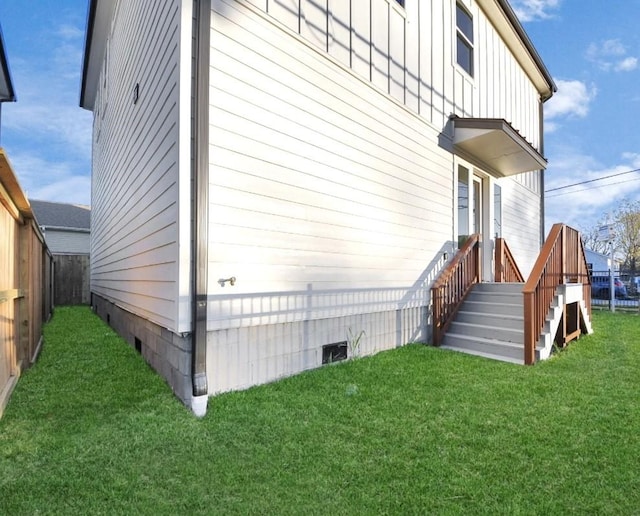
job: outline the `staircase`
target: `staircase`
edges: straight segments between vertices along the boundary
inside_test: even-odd
[[[524,332],[523,283],[479,283],[474,286],[463,303],[445,335],[441,347],[443,348],[481,356],[488,358],[520,364],[524,364]]]
[[[555,345],[563,347],[581,335],[591,333],[591,281],[579,231],[559,223],[552,227],[529,276],[525,282],[504,239],[496,239],[494,283],[482,283],[481,278],[480,246],[481,238],[479,234],[471,235],[442,271],[431,288],[433,330],[432,341],[436,346],[498,360],[530,365],[549,357]]]
[[[443,339],[442,348],[480,356],[492,359],[520,364],[524,364],[524,312],[523,283],[479,283],[474,286],[462,305]],[[582,298],[582,285],[562,285],[558,290],[548,314],[545,324],[535,349],[535,361],[547,359],[551,354],[555,336],[563,314],[563,306],[569,303],[577,303],[584,334],[593,333],[588,312]]]

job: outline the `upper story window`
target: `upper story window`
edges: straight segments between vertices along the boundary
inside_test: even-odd
[[[396,0],[396,1],[400,6],[404,7],[405,1],[406,0]]]
[[[460,4],[456,4],[456,16],[457,36],[456,53],[458,65],[462,67],[470,76],[474,76],[473,30],[473,20],[470,14]]]

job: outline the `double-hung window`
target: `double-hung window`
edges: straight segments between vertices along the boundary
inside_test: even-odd
[[[472,16],[468,13],[466,9],[459,4],[456,4],[456,25],[457,29],[456,56],[458,65],[464,69],[470,76],[474,76],[473,28],[473,21]]]

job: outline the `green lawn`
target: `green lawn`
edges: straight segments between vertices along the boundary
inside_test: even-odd
[[[45,329],[45,346],[38,363],[23,376],[0,423],[0,514],[208,513],[231,514],[454,514],[470,513],[547,514],[639,514],[640,502],[640,317],[633,315],[598,313],[593,316],[596,334],[572,343],[567,351],[533,368],[500,363],[417,345],[322,368],[277,383],[210,399],[208,416],[198,421],[174,398],[165,383],[147,367],[142,359],[86,308],[60,308]]]

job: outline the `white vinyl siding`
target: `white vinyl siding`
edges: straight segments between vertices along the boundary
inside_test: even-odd
[[[472,17],[474,45],[473,51],[474,75],[470,76],[456,64],[456,0],[426,2],[407,0],[404,10],[385,0],[329,0],[328,5],[328,22],[323,25],[319,18],[325,11],[315,12],[314,46],[322,48],[318,43],[327,40],[329,54],[422,117],[436,130],[448,134],[446,124],[452,114],[464,117],[503,118],[515,128],[536,148],[540,147],[539,93],[513,54],[477,3],[466,1],[462,4]],[[519,184],[504,191],[504,201],[525,212],[540,213],[539,172],[529,172],[501,182]],[[288,20],[296,18],[295,2],[291,2],[285,14],[269,2],[258,6],[297,33],[294,23]],[[530,225],[531,247],[537,252],[541,236],[539,220],[531,219]],[[308,41],[310,32],[305,29],[300,34]],[[324,35],[318,32],[323,26],[329,32]],[[530,246],[521,244],[524,253]],[[535,195],[528,195],[522,185]],[[404,70],[403,78],[398,70]]]
[[[48,247],[52,254],[90,254],[90,233],[81,231],[69,231],[49,229],[45,229],[43,233]]]
[[[534,264],[540,250],[541,240],[541,225],[540,196],[513,179],[503,180],[499,182],[502,189],[502,234],[510,248],[523,275],[527,278]]]
[[[250,11],[238,2],[215,0],[212,36],[210,111],[211,134],[209,308],[209,329],[298,321],[427,305],[423,290],[434,278],[430,263],[451,238],[452,192],[452,155],[437,145],[438,134],[425,122],[346,69],[264,17]],[[237,285],[221,287],[217,280],[235,276]]]
[[[94,115],[94,139],[92,205],[91,285],[94,292],[130,311],[173,331],[183,331],[189,328],[179,328],[178,294],[180,290],[179,273],[179,164],[185,157],[179,155],[180,131],[189,131],[189,127],[181,127],[179,121],[180,73],[181,3],[170,0],[141,0],[134,2],[119,2],[108,44],[108,58],[103,73],[108,73],[106,82],[101,77],[96,106],[102,106],[102,111]],[[138,83],[139,99],[134,103],[133,91]],[[190,36],[186,44],[191,48]],[[183,65],[190,67],[189,60]]]
[[[425,1],[407,0],[404,10],[394,0],[331,0],[324,2],[289,0],[252,0],[251,4],[268,13],[289,29],[300,34],[312,44],[322,49],[424,118],[441,130],[452,113],[464,117],[505,118],[535,147],[539,148],[538,92],[508,47],[476,3],[462,2],[473,19],[473,76],[469,76],[456,62],[456,0]]]

